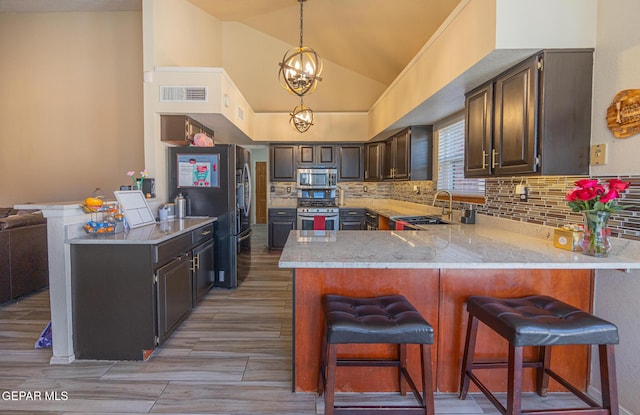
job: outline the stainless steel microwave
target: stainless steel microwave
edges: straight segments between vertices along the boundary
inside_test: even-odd
[[[299,168],[297,171],[296,182],[298,189],[328,189],[335,188],[337,184],[337,168]]]

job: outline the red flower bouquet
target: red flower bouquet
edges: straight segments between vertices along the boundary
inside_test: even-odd
[[[628,206],[622,206],[617,203],[621,193],[630,186],[630,182],[624,182],[618,179],[611,179],[606,181],[607,184],[601,184],[597,179],[584,179],[575,182],[576,187],[566,195],[566,200],[574,212],[582,212],[584,217],[584,233],[580,245],[585,255],[600,257],[606,257],[611,248],[611,244],[608,238],[610,231],[607,225],[610,214],[624,209]]]
[[[583,179],[575,182],[576,187],[566,195],[565,199],[574,212],[579,212],[587,210],[594,211],[617,212],[628,207],[619,205],[617,200],[622,192],[630,186],[630,182],[624,182],[618,179],[611,179],[606,181],[607,184],[602,184],[596,179]]]

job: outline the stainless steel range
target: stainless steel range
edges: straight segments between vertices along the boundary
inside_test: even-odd
[[[297,229],[302,230],[339,230],[339,209],[336,204],[335,197],[335,189],[298,189],[298,196],[297,219]]]

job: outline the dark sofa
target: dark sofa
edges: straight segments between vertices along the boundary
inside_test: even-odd
[[[11,208],[0,208],[0,304],[19,297],[41,288],[48,286],[48,253],[46,219],[40,211],[17,211]]]

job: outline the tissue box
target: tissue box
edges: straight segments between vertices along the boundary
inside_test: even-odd
[[[583,231],[576,231],[559,228],[555,228],[554,231],[554,245],[555,247],[571,251],[575,251],[580,249],[579,243],[583,235]]]

